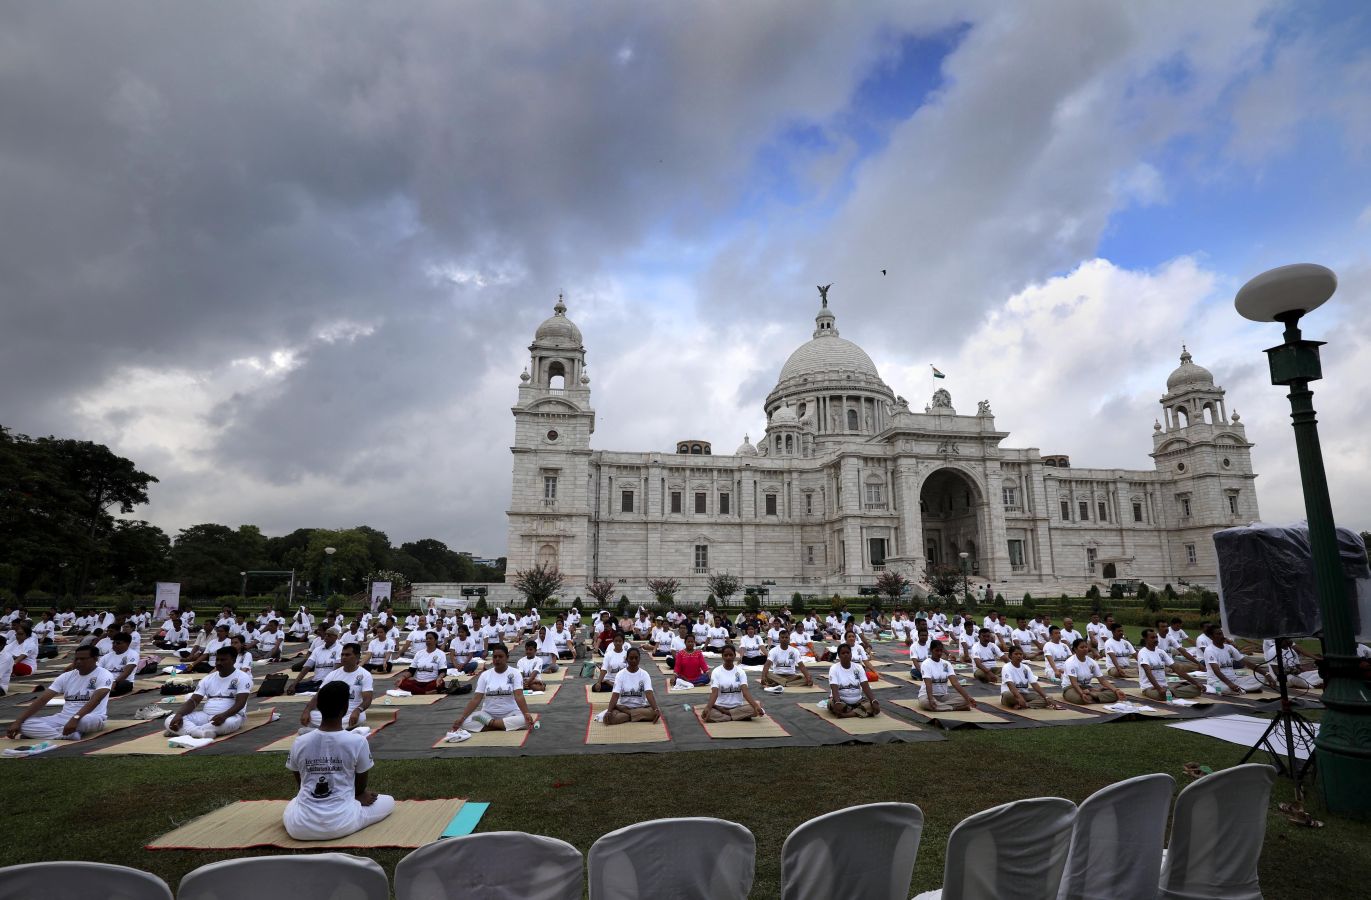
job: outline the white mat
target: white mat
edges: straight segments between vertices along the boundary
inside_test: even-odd
[[[1256,743],[1270,723],[1271,719],[1238,714],[1233,714],[1199,719],[1177,723],[1169,723],[1165,726],[1204,735],[1250,748]],[[1271,736],[1271,742],[1279,755],[1286,755],[1284,728],[1279,728]],[[1295,755],[1297,759],[1307,758],[1307,751],[1296,740]],[[1319,728],[1319,723],[1311,723],[1316,735]]]

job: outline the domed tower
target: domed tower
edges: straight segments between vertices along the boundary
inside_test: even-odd
[[[1228,414],[1223,387],[1217,386],[1210,371],[1194,362],[1191,354],[1183,346],[1179,366],[1168,376],[1166,393],[1161,397],[1162,415],[1154,425],[1152,456],[1158,473],[1166,478],[1156,513],[1143,509],[1143,521],[1151,515],[1160,515],[1159,525],[1173,530],[1172,565],[1184,578],[1187,573],[1209,581],[1217,570],[1211,534],[1217,529],[1255,521],[1259,516],[1249,442],[1238,413]],[[1122,510],[1126,521],[1139,521],[1136,500],[1132,511]]]
[[[508,571],[512,573],[539,563],[556,566],[572,585],[585,578],[589,567],[589,446],[596,416],[590,404],[590,379],[585,370],[585,350],[580,329],[566,316],[566,305],[560,295],[551,316],[538,327],[530,349],[530,363],[521,375],[518,402],[512,409],[515,420],[511,506],[509,510]]]
[[[781,436],[783,454],[786,433],[803,433],[808,441],[819,443],[866,438],[886,428],[888,404],[895,402],[894,394],[882,380],[869,356],[855,343],[840,337],[834,313],[828,306],[827,290],[820,287],[821,304],[812,338],[793,352],[783,366],[776,386],[766,399],[764,408],[770,424],[768,428],[769,454],[776,455],[775,438]],[[797,439],[793,455],[805,455]]]

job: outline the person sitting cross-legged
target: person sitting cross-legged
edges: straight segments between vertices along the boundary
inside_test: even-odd
[[[1174,658],[1161,646],[1158,632],[1153,629],[1145,629],[1142,633],[1143,649],[1139,651],[1137,657],[1140,686],[1144,695],[1150,699],[1165,702],[1168,689],[1167,672],[1175,673],[1181,680],[1171,688],[1174,697],[1193,698],[1199,696],[1203,688],[1185,669],[1179,668]]]
[[[998,683],[998,668],[1005,657],[1004,653],[993,639],[994,635],[990,628],[981,628],[978,634],[978,642],[970,647],[969,658],[973,665],[973,677],[980,681],[992,684]]]
[[[848,641],[838,645],[838,661],[832,665],[829,671],[830,695],[828,710],[840,719],[853,717],[868,718],[880,715],[879,703],[875,698],[870,687],[866,670],[861,666],[853,664],[853,641]]]
[[[595,683],[590,687],[593,692],[605,693],[612,692],[614,679],[618,672],[626,667],[627,648],[625,642],[623,633],[616,630],[613,634],[612,643],[604,649],[601,662],[597,669]],[[703,662],[703,655],[699,657]]]
[[[702,686],[709,683],[710,673],[708,664],[702,652],[697,649],[696,640],[693,634],[687,633],[684,638],[685,648],[675,653],[673,669],[676,678],[686,681],[695,686]],[[606,651],[606,663],[609,659],[609,651]]]
[[[617,725],[632,722],[656,723],[661,717],[648,673],[640,668],[640,651],[636,648],[630,648],[627,653],[627,665],[615,677],[614,689],[603,719],[605,725]]]
[[[179,735],[203,739],[226,735],[241,729],[245,720],[243,712],[251,693],[252,676],[235,669],[236,653],[230,646],[217,649],[215,656],[215,670],[201,680],[191,695],[178,711],[167,721],[165,733],[170,736]],[[196,711],[203,702],[204,709]]]
[[[778,644],[769,650],[761,678],[764,689],[769,689],[802,683],[806,686],[813,686],[813,680],[807,668],[800,660],[800,651],[789,643],[789,629],[781,628],[778,634]]]
[[[1008,661],[1001,671],[1001,704],[1010,710],[1061,708],[1047,697],[1030,665],[1025,661],[1023,648],[1017,645],[1011,647]]]
[[[1072,649],[1073,656],[1063,663],[1061,669],[1064,677],[1063,686],[1063,695],[1066,701],[1077,704],[1104,703],[1116,703],[1120,698],[1119,692],[1104,676],[1097,661],[1089,655],[1090,649],[1087,639],[1081,638],[1073,642]],[[1095,680],[1099,680],[1099,687],[1092,689],[1091,686]]]
[[[366,736],[345,730],[344,723],[350,704],[350,692],[347,684],[339,680],[330,680],[321,687],[315,699],[320,717],[319,728],[297,737],[288,755],[286,768],[294,773],[299,790],[283,812],[283,825],[289,836],[296,840],[329,840],[344,837],[383,820],[394,811],[394,797],[368,792],[368,774],[374,764]]]
[[[445,652],[438,648],[438,634],[429,630],[424,636],[425,644],[413,653],[409,674],[399,680],[397,688],[415,695],[422,695],[436,693],[442,685],[442,678],[448,667],[448,658]]]
[[[712,723],[747,720],[764,715],[762,708],[752,696],[748,688],[747,675],[736,663],[737,659],[736,649],[729,643],[722,648],[722,664],[710,673],[710,695],[701,714],[703,721]]]
[[[1207,669],[1207,689],[1210,694],[1228,694],[1241,695],[1245,693],[1260,693],[1263,688],[1254,675],[1249,672],[1238,673],[1245,664],[1242,653],[1231,643],[1221,629],[1215,627],[1212,631],[1212,642],[1205,651],[1204,657]]]
[[[1133,645],[1126,639],[1124,625],[1114,624],[1111,635],[1103,644],[1103,654],[1108,663],[1108,673],[1111,677],[1124,678],[1137,678],[1135,657],[1136,651]]]
[[[523,694],[524,687],[523,678],[517,669],[508,665],[508,651],[504,644],[498,643],[489,648],[492,666],[484,670],[478,678],[471,699],[454,723],[450,741],[459,742],[469,739],[472,733],[487,730],[517,731],[527,727],[531,718]]]
[[[83,735],[100,731],[105,725],[109,695],[113,682],[112,674],[97,665],[97,650],[89,644],[76,648],[74,667],[60,675],[29,704],[10,725],[6,733],[10,739],[26,738],[42,740],[80,740]],[[59,695],[64,699],[62,708],[55,714],[35,719],[31,717]]]
[[[978,709],[977,703],[961,684],[954,673],[954,666],[945,656],[944,643],[935,639],[929,644],[929,656],[920,665],[920,686],[918,698],[918,706],[925,711],[940,712]],[[957,696],[953,697],[948,691],[949,684],[955,691]]]
[[[1317,666],[1318,658],[1302,649],[1289,638],[1279,638],[1274,640],[1268,639],[1263,642],[1263,666],[1256,670],[1260,678],[1272,689],[1279,690],[1277,654],[1280,654],[1281,664],[1286,674],[1288,688],[1300,690],[1320,689],[1324,683]]]
[[[545,665],[551,665],[554,672],[556,668],[556,663],[545,664],[543,659],[537,655],[538,641],[530,639],[524,642],[524,656],[517,661],[516,667],[523,680],[523,686],[525,690],[534,691],[543,691],[547,688],[541,677],[545,670]]]
[[[337,681],[346,684],[349,690],[348,708],[343,724],[349,730],[366,725],[366,713],[374,699],[374,682],[372,674],[360,665],[361,657],[361,644],[350,642],[343,645],[341,655],[341,666],[331,671],[323,680],[323,686]],[[321,727],[323,719],[322,713],[317,709],[320,696],[317,692],[308,702],[300,717],[301,732]]]
[[[126,632],[116,632],[112,638],[112,649],[98,660],[100,667],[110,672],[113,678],[111,697],[123,696],[132,692],[134,679],[139,663],[139,655],[130,649],[130,637]]]

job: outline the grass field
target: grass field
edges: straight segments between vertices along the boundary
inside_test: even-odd
[[[750,827],[757,840],[756,898],[778,896],[780,847],[791,829],[814,815],[858,803],[888,800],[917,802],[927,820],[911,892],[940,886],[945,843],[952,826],[969,814],[1009,800],[1055,794],[1078,802],[1097,789],[1125,777],[1156,771],[1171,773],[1184,783],[1180,765],[1193,760],[1219,768],[1237,763],[1243,748],[1144,722],[1098,726],[956,732],[946,742],[622,756],[380,761],[372,777],[373,788],[404,798],[462,797],[492,802],[479,830],[521,830],[565,839],[584,851],[603,833],[645,819],[683,815],[719,816]],[[14,824],[0,844],[0,865],[59,858],[75,858],[129,865],[157,873],[175,887],[181,876],[201,864],[252,852],[143,851],[145,842],[232,799],[290,797],[293,785],[280,757],[246,756],[195,759],[99,758],[15,760],[1,763],[0,800]],[[1371,824],[1332,819],[1320,830],[1299,829],[1272,812],[1260,874],[1266,896],[1273,898],[1347,897],[1361,892],[1352,885],[1371,883]],[[390,873],[405,851],[379,851],[372,854]],[[1278,783],[1273,803],[1294,796],[1288,783]]]

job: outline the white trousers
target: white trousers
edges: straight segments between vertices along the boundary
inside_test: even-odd
[[[222,736],[235,732],[243,727],[245,718],[241,712],[225,720],[222,725],[216,726],[211,725],[212,714],[202,711],[195,711],[184,716],[181,728],[177,731],[173,731],[169,728],[164,732],[168,735],[180,735],[195,736],[194,732],[204,729],[212,729],[215,736]]]
[[[309,713],[310,724],[306,727],[316,729],[322,725],[322,715],[317,709]],[[358,727],[365,726],[367,722],[366,717],[366,713],[362,712],[359,716],[356,725],[351,727]],[[344,722],[347,722],[351,714],[351,709],[344,717]]]
[[[1257,689],[1263,687],[1253,674],[1246,672],[1237,672],[1230,680],[1244,692]],[[1208,685],[1208,693],[1215,694],[1232,694],[1233,692],[1224,684],[1211,679]]]
[[[355,800],[350,804],[350,808],[336,817],[326,829],[306,821],[310,817],[302,813],[298,796],[290,801],[283,815],[283,825],[289,836],[296,840],[329,840],[344,837],[383,820],[393,812],[396,803],[391,795],[378,795],[373,804],[367,807]]]
[[[81,719],[77,732],[69,736],[62,733],[63,729],[70,720],[71,716],[59,713],[54,715],[26,720],[22,726],[22,735],[27,738],[42,740],[60,740],[64,739],[79,740],[85,734],[99,732],[104,728],[106,716],[91,714]]]
[[[527,721],[521,713],[517,711],[503,718],[504,730],[509,731],[516,731],[524,729],[527,725]],[[483,723],[475,718],[475,714],[462,722],[462,728],[473,733],[482,731],[485,727]]]
[[[0,690],[8,691],[15,662],[15,657],[8,653],[0,652]]]

